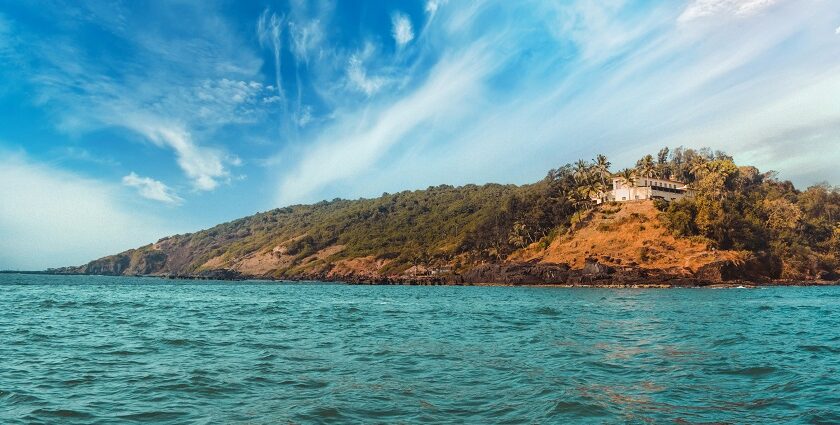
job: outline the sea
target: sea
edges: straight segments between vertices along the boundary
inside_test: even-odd
[[[0,279],[0,424],[96,424],[129,423],[184,424],[434,423],[517,424],[523,423],[840,424],[840,287],[774,287],[714,289],[620,289],[528,287],[359,286],[316,282],[208,281],[166,280],[154,278],[1,274]]]

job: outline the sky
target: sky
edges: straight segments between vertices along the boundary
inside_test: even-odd
[[[540,179],[551,168],[604,152],[617,170],[664,146],[711,147],[804,187],[822,181],[840,185],[840,3],[835,0],[626,0],[502,1],[434,0],[410,1],[218,1],[209,0],[123,1],[0,0],[0,269],[36,269],[81,264],[95,258],[273,208],[340,197],[354,199],[443,184],[528,183]]]

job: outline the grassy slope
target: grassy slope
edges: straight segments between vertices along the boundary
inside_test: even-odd
[[[168,238],[134,253],[133,258],[147,258],[156,253],[166,253],[166,265],[154,274],[191,274],[214,269],[232,269],[248,275],[275,277],[297,277],[316,274],[339,279],[350,274],[369,276],[397,276],[404,273],[412,274],[411,261],[401,257],[401,250],[412,249],[418,243],[409,236],[434,239],[435,246],[428,247],[430,252],[452,253],[436,265],[451,268],[456,263],[470,263],[464,255],[456,255],[459,241],[467,235],[472,215],[495,210],[495,204],[481,206],[477,201],[515,188],[495,186],[492,187],[446,188],[444,196],[459,209],[468,204],[474,206],[461,214],[452,210],[453,206],[436,200],[437,213],[432,213],[423,199],[430,200],[435,196],[423,191],[402,193],[372,200],[343,201],[271,211],[225,224],[193,234]],[[511,254],[507,261],[534,261],[548,263],[565,263],[580,269],[587,257],[594,257],[606,264],[619,267],[634,266],[667,270],[676,274],[688,274],[711,262],[742,259],[743,252],[709,250],[703,241],[675,237],[666,231],[659,219],[659,214],[650,201],[598,207],[576,230],[559,235],[544,249],[535,244]],[[463,231],[440,232],[424,222],[440,214],[450,216],[453,223],[465,222]],[[337,223],[342,223],[345,230],[338,237],[312,238]],[[423,271],[431,261],[427,257],[418,268]],[[381,211],[386,204],[394,208],[389,215]],[[127,274],[149,272],[129,268]],[[454,197],[468,202],[459,206]],[[147,264],[134,261],[135,265]]]
[[[659,213],[651,201],[645,201],[611,205],[604,205],[594,210],[583,226],[572,232],[557,237],[546,249],[542,250],[535,246],[523,250],[512,256],[512,260],[566,263],[575,268],[581,268],[586,258],[593,257],[606,264],[619,267],[637,265],[643,268],[652,268],[671,271],[678,275],[696,271],[702,266],[715,261],[740,259],[744,254],[735,251],[709,250],[704,241],[687,238],[676,238],[666,230],[659,218]]]
[[[118,272],[125,274],[194,274],[213,269],[230,268],[249,274],[273,277],[293,277],[302,273],[330,269],[333,265],[357,270],[360,260],[349,262],[344,260],[365,258],[367,262],[389,266],[383,271],[392,274],[405,270],[418,258],[452,258],[484,219],[497,215],[503,199],[530,186],[488,184],[483,186],[469,185],[461,187],[439,186],[423,190],[387,194],[375,199],[337,200],[310,205],[298,205],[257,214],[191,234],[171,236],[149,245],[95,261],[91,263],[108,265],[122,261],[126,265]],[[152,264],[147,260],[165,258]]]

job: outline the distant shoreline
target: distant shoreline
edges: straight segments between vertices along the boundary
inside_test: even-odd
[[[418,280],[403,280],[399,281],[383,279],[379,280],[350,280],[307,278],[295,279],[276,279],[268,277],[250,276],[242,276],[238,278],[230,278],[203,276],[126,275],[56,273],[45,271],[23,271],[1,270],[0,274],[67,276],[127,277],[185,281],[211,281],[234,282],[254,281],[298,283],[303,282],[318,282],[340,284],[355,286],[457,286],[496,287],[593,288],[620,289],[667,289],[690,288],[706,288],[710,289],[731,288],[793,287],[813,287],[840,286],[840,281],[777,280],[765,282],[736,281],[726,282],[703,281],[694,279],[671,282],[666,281],[658,282],[654,280],[650,282],[620,283],[599,282],[570,284],[566,283],[526,283],[504,282],[437,282]]]

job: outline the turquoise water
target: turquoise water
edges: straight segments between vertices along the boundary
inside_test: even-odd
[[[0,275],[0,423],[109,423],[131,421],[159,423],[463,423],[840,423],[840,288],[698,289],[640,290],[485,287],[383,287],[304,284],[196,282],[130,278]]]

